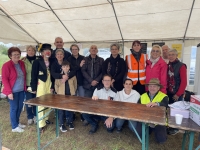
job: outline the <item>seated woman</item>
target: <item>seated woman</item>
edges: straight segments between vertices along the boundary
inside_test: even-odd
[[[162,86],[159,80],[155,78],[152,78],[146,86],[148,87],[148,92],[147,92],[143,94],[142,95],[139,101],[139,103],[144,104],[148,107],[156,107],[163,106],[167,108],[168,104],[168,96],[165,94],[159,91]],[[166,126],[165,126],[150,124],[149,127],[150,134],[153,130],[155,133],[155,137],[157,142],[160,143],[164,143],[167,139]],[[137,131],[140,136],[142,135],[142,128],[141,123],[138,123],[137,126]]]
[[[166,63],[161,56],[162,52],[161,54],[162,50],[161,47],[158,45],[154,45],[152,48],[150,55],[150,59],[148,61],[147,59],[146,74],[146,82],[147,84],[150,80],[150,79],[154,78],[158,78],[163,87],[160,91],[166,94],[167,92],[166,93],[167,83],[167,69],[168,67]],[[146,90],[147,91],[148,91],[147,87]]]
[[[124,89],[122,91],[118,92],[119,101],[133,103],[138,103],[139,97],[140,99],[140,94],[136,91],[132,89],[133,87],[133,83],[131,79],[125,79],[124,84],[123,83]],[[121,132],[123,124],[124,124],[125,120],[123,119],[118,119],[117,117],[116,121],[116,125],[118,134],[120,132]],[[134,131],[132,125],[135,127],[136,127],[137,123],[136,121],[130,121],[129,119],[128,124],[129,128],[133,131]]]

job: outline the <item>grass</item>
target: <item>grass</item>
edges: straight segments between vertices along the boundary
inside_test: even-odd
[[[108,133],[104,127],[102,122],[100,123],[100,127],[97,132],[93,135],[89,135],[88,132],[91,126],[82,126],[82,122],[80,120],[80,116],[77,112],[75,123],[74,121],[75,129],[71,131],[68,130],[65,134],[60,132],[60,136],[52,143],[45,150],[141,150],[141,145],[136,136],[129,130],[127,126],[125,126],[123,131],[119,135],[115,130],[112,134]],[[36,127],[35,125],[27,126],[24,133],[12,133],[11,130],[9,115],[9,103],[5,100],[0,100],[0,130],[2,134],[2,145],[12,150],[37,150],[37,138]],[[183,134],[180,133],[174,136],[168,136],[168,141],[164,144],[157,144],[155,141],[154,134],[151,133],[149,143],[150,150],[180,150],[181,146],[182,138]],[[55,121],[54,115],[52,112],[49,119],[54,122],[54,124],[49,125],[47,129],[41,137],[41,145],[44,145],[55,137]],[[20,120],[23,124],[27,124],[26,112],[22,112]],[[195,137],[194,147],[197,147],[198,143],[197,139],[197,133]]]
[[[0,76],[1,74],[1,70],[3,69],[1,69],[3,64],[7,61],[10,60],[7,55],[1,54],[0,55]]]

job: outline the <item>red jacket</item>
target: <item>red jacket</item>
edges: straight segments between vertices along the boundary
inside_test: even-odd
[[[8,95],[12,93],[12,89],[16,81],[17,77],[17,72],[15,68],[14,63],[12,60],[9,61],[3,64],[2,71],[2,76],[3,90],[2,92],[6,95]],[[18,62],[23,72],[24,76],[24,90],[26,90],[26,75],[25,66],[23,61],[19,60],[19,62]]]
[[[155,78],[159,79],[160,80],[160,84],[164,87],[159,91],[161,91],[166,94],[168,92],[166,91],[167,85],[167,71],[168,67],[166,63],[162,58],[161,56],[157,63],[156,62],[152,68],[151,67],[152,64],[150,60],[147,60],[146,73],[146,83],[149,83],[150,79]],[[146,90],[148,91],[147,88]]]

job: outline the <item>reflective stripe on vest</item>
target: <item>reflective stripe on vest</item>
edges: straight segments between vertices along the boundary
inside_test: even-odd
[[[150,99],[147,93],[144,93],[141,97],[141,104],[147,104],[151,102],[155,102],[153,103],[157,102],[160,103],[163,99],[166,95],[167,97],[167,95],[159,91],[152,101]]]
[[[129,55],[127,55],[127,61],[128,69],[127,78],[131,79],[133,81],[133,85],[136,85],[138,81],[138,77],[139,75],[139,80],[142,85],[146,84],[145,83],[146,76],[145,71],[146,65],[147,55],[145,54],[141,54],[140,60],[139,63],[139,69],[138,67],[138,63],[134,56],[131,54]]]

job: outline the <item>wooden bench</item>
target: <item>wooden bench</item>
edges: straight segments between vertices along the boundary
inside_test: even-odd
[[[132,120],[142,122],[142,139],[139,138],[142,144],[142,148],[143,150],[147,150],[148,148],[149,135],[148,131],[149,127],[148,128],[148,123],[151,123],[161,125],[165,125],[166,123],[166,111],[165,107],[157,107],[149,108],[144,105],[138,104],[129,103],[113,101],[103,100],[99,100],[95,101],[90,98],[73,96],[57,95],[48,94],[43,96],[29,100],[25,102],[27,104],[52,108],[54,108],[56,113],[56,137],[60,136],[59,135],[58,118],[58,109],[65,110],[74,111],[78,112],[98,115],[124,119],[128,120]],[[41,149],[40,143],[40,139],[39,126],[37,123],[38,141],[38,149]],[[40,120],[45,117],[45,116],[39,119],[37,115],[37,120]],[[38,107],[36,107],[37,111],[38,113]]]
[[[186,149],[185,148],[186,140],[187,137],[189,137],[189,141],[188,150],[192,150],[193,149],[194,137],[194,133],[196,132],[200,132],[200,126],[198,125],[193,121],[190,118],[186,119],[188,118],[183,118],[182,123],[181,125],[176,124],[175,119],[175,117],[173,116],[168,115],[168,126],[174,128],[180,129],[185,131],[184,136],[183,134],[182,146],[182,150]],[[199,146],[194,150],[196,150],[200,149],[200,146]]]

